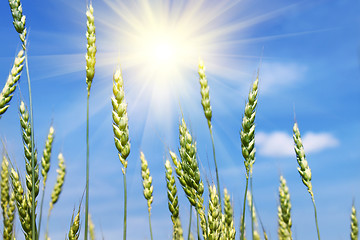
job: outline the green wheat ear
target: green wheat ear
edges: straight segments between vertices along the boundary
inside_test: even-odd
[[[143,194],[146,200],[147,200],[149,214],[151,210],[151,205],[153,201],[153,192],[152,177],[150,176],[150,172],[148,166],[147,160],[146,160],[144,155],[142,151],[140,154],[141,162],[141,173],[143,181]]]
[[[291,207],[289,190],[284,177],[280,176],[279,197],[279,201],[280,203],[278,207],[278,234],[279,240],[291,240],[292,238],[291,225],[292,227],[291,212]]]
[[[140,154],[141,162],[141,173],[143,181],[143,194],[145,198],[147,201],[148,209],[149,223],[151,239],[153,239],[151,221],[151,205],[153,201],[153,192],[152,177],[150,176],[150,172],[148,166],[147,160],[146,160],[144,155],[142,151]]]
[[[80,208],[79,208],[77,213],[74,219],[74,212],[73,212],[71,221],[70,228],[67,238],[69,240],[77,240],[79,239],[80,231]]]
[[[93,9],[91,2],[86,13],[87,19],[87,30],[86,34],[87,42],[86,65],[86,80],[88,95],[90,95],[90,90],[93,78],[94,78],[95,70],[95,66],[96,60],[95,56],[97,49],[96,51],[95,40],[96,42],[95,28],[93,11]]]
[[[1,168],[1,204],[3,219],[3,238],[4,240],[8,240],[12,239],[13,233],[13,229],[15,214],[15,195],[13,191],[10,191],[10,181],[9,166],[9,162],[7,157],[4,153]]]
[[[211,109],[209,92],[209,88],[207,79],[205,73],[205,68],[203,60],[199,60],[198,72],[199,76],[199,80],[201,88],[201,102],[204,112],[206,118],[208,122],[209,128],[211,128],[212,109]]]
[[[29,198],[28,194],[24,193],[24,190],[21,183],[18,172],[17,172],[12,168],[11,167],[10,175],[12,186],[15,196],[16,204],[18,211],[20,221],[23,231],[24,231],[25,239],[31,239],[32,234],[31,219],[31,202]]]
[[[240,240],[245,240],[245,210],[249,179],[250,177],[250,186],[252,192],[252,177],[253,165],[255,162],[255,155],[256,151],[255,146],[255,121],[257,102],[258,87],[259,77],[259,71],[255,80],[252,85],[251,89],[248,96],[248,101],[246,102],[244,114],[242,122],[242,128],[240,134],[241,142],[242,154],[244,158],[244,163],[246,170],[246,182],[243,203],[243,207],[241,220],[240,235]],[[254,237],[254,231],[252,231],[253,239]],[[251,206],[251,212],[253,209]],[[253,227],[253,220],[252,225]]]
[[[13,66],[8,76],[8,78],[2,91],[0,94],[0,118],[5,113],[9,106],[9,104],[13,96],[14,92],[16,89],[16,84],[19,80],[21,75],[24,64],[24,59],[25,59],[23,50],[20,50],[15,59],[14,62]]]
[[[22,10],[22,6],[20,0],[9,0],[9,4],[13,18],[13,24],[15,28],[15,29],[19,34],[20,39],[22,42],[22,47],[25,51],[26,45],[26,37],[27,31],[25,26],[26,20],[26,18],[24,14],[23,16]]]
[[[311,171],[305,156],[305,153],[301,138],[300,132],[298,126],[298,125],[295,121],[293,128],[294,149],[296,154],[297,161],[299,166],[298,171],[302,179],[303,184],[307,187],[308,192],[310,193],[313,204],[314,210],[314,214],[317,232],[318,239],[320,240],[320,235],[317,217],[317,213],[314,196],[312,189],[311,178],[312,178]]]
[[[217,193],[216,187],[214,184],[213,186],[209,186],[209,201],[208,216],[208,220],[209,230],[208,239],[220,239],[220,238],[223,234],[222,229],[223,231],[223,220],[220,203],[219,204],[219,199]]]
[[[166,160],[165,165],[165,173],[167,186],[168,206],[169,210],[171,213],[171,219],[173,223],[173,239],[178,240],[176,239],[182,240],[183,238],[183,232],[179,215],[179,208],[177,190],[175,181],[175,177],[173,175],[173,170],[169,160]]]
[[[293,127],[293,137],[295,145],[294,144],[294,149],[296,154],[297,160],[299,167],[298,166],[298,171],[302,179],[303,184],[307,187],[308,191],[313,198],[313,194],[311,180],[312,176],[311,174],[311,170],[306,159],[305,152],[303,146],[299,129],[297,123],[295,123]]]
[[[358,224],[357,213],[354,205],[352,206],[351,217],[351,231],[350,236],[351,240],[358,240],[358,235],[359,231]]]
[[[233,208],[231,204],[230,197],[226,188],[224,190],[224,214],[225,220],[224,218],[225,235],[225,239],[230,240],[235,240],[236,230],[235,231],[234,221]]]
[[[252,167],[255,161],[255,151],[256,153],[255,144],[255,121],[257,102],[258,87],[259,77],[259,73],[256,79],[253,84],[248,96],[248,100],[246,103],[243,120],[242,122],[241,139],[242,154],[244,158],[244,163],[246,170],[248,179],[248,175],[252,173]]]

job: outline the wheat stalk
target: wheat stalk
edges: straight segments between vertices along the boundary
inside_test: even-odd
[[[291,211],[291,207],[289,190],[284,177],[280,176],[279,197],[279,201],[280,203],[278,207],[278,234],[279,240],[291,240],[292,238],[291,225],[292,227]]]
[[[241,233],[240,239],[243,240],[245,239],[245,228],[244,224],[245,216],[245,209],[247,193],[248,189],[249,175],[251,180],[252,178],[252,167],[255,161],[255,151],[256,153],[255,144],[255,121],[257,101],[258,86],[259,76],[259,71],[256,78],[256,79],[253,83],[250,91],[248,97],[248,101],[246,102],[244,114],[242,122],[242,129],[240,133],[241,140],[242,154],[244,158],[244,163],[246,170],[246,182],[244,198],[243,205],[243,215],[241,219],[240,235]],[[253,209],[251,206],[251,210],[253,213]],[[252,180],[250,182],[252,187]],[[253,227],[253,221],[252,224]],[[251,232],[254,233],[254,231]]]
[[[96,42],[95,27],[94,20],[93,9],[91,1],[86,11],[87,21],[87,30],[86,34],[87,42],[87,52],[85,57],[86,59],[86,73],[87,95],[87,109],[86,140],[86,144],[87,148],[86,153],[86,182],[85,217],[85,240],[89,239],[88,238],[88,226],[89,204],[89,101],[91,84],[94,77],[95,71],[95,64],[96,60],[95,57],[96,51],[95,40]]]
[[[207,79],[205,73],[205,69],[204,62],[200,59],[198,69],[199,79],[201,90],[201,103],[203,107],[205,117],[206,117],[210,134],[211,139],[212,141],[212,145],[214,161],[215,169],[216,173],[217,187],[220,204],[221,207],[221,197],[220,184],[218,170],[215,151],[215,147],[212,129],[212,125],[211,121],[212,115],[212,111],[210,103],[209,88]]]
[[[8,78],[2,91],[0,94],[0,119],[3,113],[5,113],[9,106],[9,104],[13,96],[13,94],[16,89],[16,83],[19,81],[22,70],[24,65],[23,63],[25,58],[24,55],[24,51],[20,50],[15,59],[14,62],[13,66],[9,74]]]
[[[114,137],[115,145],[118,151],[118,156],[120,161],[123,166],[122,171],[123,175],[124,191],[124,225],[123,240],[126,240],[126,229],[127,207],[127,191],[126,180],[127,158],[130,153],[130,145],[128,123],[127,110],[127,106],[125,98],[124,88],[124,84],[120,69],[118,66],[114,73],[113,78],[113,93],[114,95],[111,100],[113,109],[112,112]]]
[[[314,210],[315,220],[317,232],[318,239],[320,240],[320,235],[317,218],[317,214],[314,196],[312,189],[311,178],[312,178],[311,171],[311,170],[306,159],[305,153],[301,138],[300,132],[298,126],[299,125],[295,122],[293,127],[293,131],[294,149],[296,154],[297,160],[299,167],[298,166],[298,171],[302,179],[303,184],[307,187],[308,192],[310,193],[313,204]]]
[[[358,240],[358,235],[359,231],[358,224],[357,213],[354,205],[353,203],[351,214],[351,228],[350,239],[353,240]]]
[[[27,109],[23,101],[21,101],[19,109],[20,113],[20,122],[22,129],[22,136],[24,149],[26,172],[27,172],[26,179],[26,184],[28,191],[27,196],[29,203],[29,209],[31,217],[32,234],[32,239],[37,238],[36,225],[36,208],[37,202],[36,198],[39,192],[39,168],[37,162],[37,151],[35,150],[33,138],[33,128],[31,123],[29,120],[29,114]]]
[[[207,239],[207,235],[208,231],[204,205],[203,203],[204,199],[203,198],[204,186],[200,176],[199,166],[196,157],[196,144],[187,128],[186,124],[183,117],[179,126],[179,139],[180,145],[179,152],[181,159],[182,181],[179,182],[186,185],[182,186],[184,190],[191,205],[195,207],[198,215],[200,218],[200,223],[203,233],[204,239]]]

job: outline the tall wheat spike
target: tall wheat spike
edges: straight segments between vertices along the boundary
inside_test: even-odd
[[[94,17],[93,13],[94,9],[93,10],[91,0],[86,12],[87,20],[87,30],[86,34],[87,42],[87,52],[85,57],[86,59],[86,73],[87,95],[87,107],[86,130],[86,185],[85,208],[85,234],[84,238],[87,240],[88,238],[88,227],[89,205],[89,170],[90,166],[89,159],[89,106],[90,90],[92,82],[94,77],[95,71],[95,64],[96,60],[95,56],[96,52],[96,47],[95,43],[96,39],[95,30]]]
[[[305,153],[301,138],[300,132],[298,126],[299,125],[295,122],[293,127],[293,131],[294,149],[296,154],[297,160],[299,167],[298,166],[298,171],[302,179],[303,184],[307,187],[308,192],[310,193],[311,197],[313,203],[315,220],[317,232],[318,239],[320,240],[320,235],[317,217],[317,213],[316,208],[314,196],[312,188],[311,177],[312,179],[311,170],[306,159]]]
[[[244,158],[244,163],[246,170],[246,182],[244,198],[243,205],[243,215],[241,219],[240,235],[240,239],[243,240],[245,239],[245,211],[246,201],[248,188],[249,176],[251,180],[251,178],[253,169],[253,165],[255,161],[255,151],[256,153],[255,144],[255,121],[257,101],[258,87],[259,77],[259,73],[258,71],[256,79],[253,83],[250,91],[248,97],[248,101],[246,102],[244,114],[242,122],[242,128],[240,134],[241,140],[242,154]],[[251,206],[251,212],[253,209]],[[251,232],[254,233],[254,231]]]
[[[33,128],[29,119],[29,113],[23,101],[21,101],[19,109],[20,113],[20,122],[22,129],[22,136],[24,149],[26,172],[27,172],[26,177],[26,185],[28,190],[26,194],[29,202],[29,209],[31,218],[32,234],[35,234],[32,236],[33,240],[37,236],[36,221],[36,210],[37,202],[36,198],[39,192],[39,167],[37,161],[37,152],[34,146],[33,139]]]
[[[128,123],[127,108],[127,104],[125,99],[124,84],[123,79],[121,73],[120,67],[117,67],[114,73],[113,78],[113,96],[111,100],[113,109],[112,112],[114,137],[115,145],[118,151],[118,156],[120,161],[123,166],[122,171],[123,175],[124,191],[124,225],[123,240],[126,240],[126,230],[127,208],[127,191],[126,180],[127,158],[130,153],[130,145]]]
[[[201,103],[203,107],[205,117],[206,117],[212,143],[213,155],[216,174],[217,186],[218,194],[220,205],[221,207],[221,198],[220,183],[217,164],[215,151],[215,147],[213,135],[211,119],[212,117],[212,111],[210,103],[209,87],[207,79],[205,73],[205,68],[203,60],[200,60],[198,70],[200,86],[201,86]]]

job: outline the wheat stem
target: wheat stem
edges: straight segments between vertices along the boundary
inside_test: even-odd
[[[86,133],[86,190],[85,209],[85,238],[83,239],[87,240],[88,234],[88,222],[89,204],[89,93],[87,96],[87,114]]]
[[[188,234],[188,240],[190,240],[191,230],[192,215],[192,205],[190,202],[190,212],[189,219]]]

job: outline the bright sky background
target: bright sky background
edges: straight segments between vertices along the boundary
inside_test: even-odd
[[[309,164],[313,174],[313,188],[317,205],[321,237],[330,240],[349,238],[351,205],[353,201],[360,212],[360,150],[360,110],[360,31],[359,2],[348,0],[265,1],[261,0],[225,1],[167,1],[93,0],[97,39],[96,72],[91,91],[90,108],[90,209],[99,239],[119,239],[122,234],[123,208],[122,172],[113,140],[111,112],[112,75],[117,63],[122,68],[128,105],[131,151],[128,161],[128,239],[149,239],[147,208],[142,192],[140,169],[140,151],[144,152],[149,164],[154,186],[154,197],[152,216],[154,239],[171,239],[171,223],[167,203],[164,167],[169,148],[176,152],[178,147],[178,127],[181,111],[197,142],[199,160],[202,165],[202,177],[211,180],[215,177],[210,137],[202,110],[197,68],[199,56],[204,60],[210,88],[214,133],[221,184],[229,189],[235,209],[235,224],[238,230],[245,179],[239,134],[246,96],[261,61],[256,137],[257,158],[254,167],[254,200],[260,217],[271,239],[277,239],[277,216],[279,173],[283,174],[288,182],[292,203],[293,239],[316,239],[316,233],[311,199],[299,177],[291,136],[295,110]],[[49,233],[52,239],[63,239],[68,230],[72,212],[78,205],[85,188],[85,166],[86,88],[85,80],[86,26],[86,2],[65,0],[53,1],[23,1],[23,11],[26,16],[29,33],[29,63],[33,94],[36,144],[40,158],[51,122],[56,131],[44,212],[46,216],[51,189],[56,179],[57,155],[62,150],[66,161],[67,173],[63,192],[52,213]],[[0,9],[0,88],[4,85],[15,55],[20,48],[20,41],[13,25],[7,1],[1,1]],[[24,164],[18,112],[20,92],[17,88],[10,107],[0,121],[0,137],[4,139],[11,159],[22,169]],[[189,205],[178,182],[183,228],[187,229]],[[21,94],[28,103],[26,77],[23,73],[20,84]],[[22,240],[22,233],[17,223],[17,238]]]

